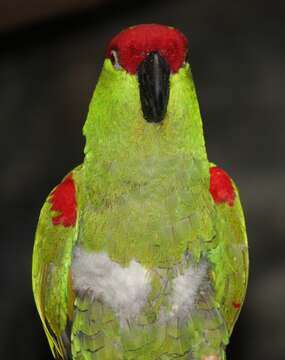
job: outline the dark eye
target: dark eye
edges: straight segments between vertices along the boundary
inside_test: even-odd
[[[191,64],[190,63],[190,53],[188,49],[187,49],[185,57],[185,63]]]
[[[119,62],[118,55],[118,54],[115,50],[111,50],[110,55],[110,59],[115,69],[119,70],[120,68],[121,70],[121,66]]]

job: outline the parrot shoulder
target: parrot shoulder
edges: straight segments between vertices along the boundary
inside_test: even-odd
[[[239,314],[246,292],[248,276],[248,248],[245,221],[237,187],[231,178],[225,171],[213,164],[210,164],[210,183],[209,188],[215,211],[215,220],[216,238],[213,246],[209,251],[209,259],[212,264],[212,278],[216,295],[216,302],[225,320],[229,334],[231,333],[236,320]]]
[[[215,203],[218,204],[226,203],[230,206],[233,206],[236,196],[236,192],[234,188],[233,182],[230,176],[223,170],[219,167],[212,164],[210,168],[210,192]]]
[[[54,356],[59,359],[67,359],[70,346],[67,334],[69,329],[72,318],[74,295],[71,282],[71,276],[70,269],[72,258],[72,252],[77,237],[78,199],[78,181],[80,174],[80,167],[77,167],[64,178],[61,183],[52,190],[42,208],[36,232],[33,256],[32,277],[34,293],[37,307],[51,348]]]

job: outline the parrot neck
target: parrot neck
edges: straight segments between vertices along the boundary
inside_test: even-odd
[[[208,163],[203,134],[202,123],[194,85],[188,63],[170,78],[170,93],[167,113],[165,118],[161,124],[147,123],[143,118],[140,103],[138,84],[136,77],[125,72],[114,70],[109,60],[106,60],[90,105],[88,116],[84,129],[86,139],[84,168],[88,183],[101,183],[100,187],[114,180],[114,175],[123,182],[133,181],[141,183],[149,180],[147,173],[152,173],[151,177],[160,176],[159,171],[164,167],[167,172],[176,171],[175,163],[182,165],[183,161],[188,164],[194,159]]]

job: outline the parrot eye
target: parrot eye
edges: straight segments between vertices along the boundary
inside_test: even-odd
[[[118,57],[118,53],[114,50],[111,50],[110,57],[110,59],[113,65],[116,70],[120,70],[121,69],[121,65],[120,65]]]
[[[185,63],[191,64],[190,63],[190,53],[188,49],[185,56]]]

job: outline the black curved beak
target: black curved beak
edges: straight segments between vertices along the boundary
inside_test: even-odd
[[[141,105],[144,118],[149,122],[159,123],[163,120],[167,111],[167,107],[169,98],[169,87],[170,67],[161,55],[157,52],[151,52],[139,66],[137,71],[139,83]]]

